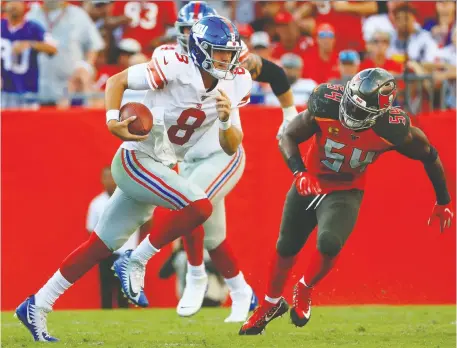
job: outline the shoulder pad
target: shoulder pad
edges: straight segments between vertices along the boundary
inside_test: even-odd
[[[336,84],[323,83],[317,86],[313,91],[311,95],[308,100],[308,109],[311,114],[316,117],[334,119],[336,120],[339,119],[339,108],[341,99],[343,95],[344,90],[344,86]]]
[[[373,128],[373,129],[378,135],[386,140],[395,146],[402,144],[407,136],[408,135],[411,124],[410,118],[405,111],[398,108],[392,108],[379,118],[377,120]]]

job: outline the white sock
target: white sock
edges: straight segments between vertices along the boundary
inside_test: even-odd
[[[281,297],[276,298],[272,298],[266,295],[265,296],[265,300],[270,303],[273,304],[277,304],[281,298]]]
[[[200,264],[202,265],[194,266],[188,263],[187,264],[187,273],[191,275],[192,277],[199,278],[204,277],[206,274],[204,263]]]
[[[307,285],[305,281],[304,277],[303,275],[299,282],[303,284],[304,286],[308,288],[312,288],[312,286]]]
[[[139,261],[143,263],[147,263],[152,256],[160,251],[160,249],[158,249],[153,246],[152,245],[149,240],[149,235],[147,235],[144,239],[131,254],[131,259],[133,259]]]
[[[242,272],[239,272],[235,277],[229,278],[230,279],[225,278],[225,281],[230,291],[231,292],[235,292],[244,290],[248,285],[243,276]]]
[[[35,295],[35,302],[36,306],[44,308],[47,310],[51,310],[55,302],[72,284],[65,279],[61,273],[59,269],[48,281]]]

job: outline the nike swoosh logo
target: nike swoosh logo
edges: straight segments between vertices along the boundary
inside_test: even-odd
[[[311,312],[311,306],[309,306],[308,309],[308,311],[303,313],[305,318],[308,320],[309,320]]]
[[[29,306],[31,305],[27,305],[27,309],[26,313],[27,321],[31,326],[33,323],[32,318],[31,320],[30,315]]]
[[[132,288],[130,277],[129,275],[129,291],[134,299],[135,298],[136,298],[138,294],[139,293],[135,293]]]
[[[265,320],[268,322],[272,319],[279,310],[281,306],[280,304],[275,311],[269,316],[267,315],[265,316]]]
[[[167,63],[165,56],[164,58],[164,65],[168,65],[168,61]]]

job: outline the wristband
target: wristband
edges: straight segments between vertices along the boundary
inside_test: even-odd
[[[226,121],[221,121],[219,118],[219,127],[220,129],[225,131],[228,130],[231,126],[231,122],[230,118]]]
[[[120,111],[118,110],[108,110],[106,113],[106,123],[107,123],[111,120],[115,120],[119,122],[120,118]]]
[[[295,177],[299,172],[305,172],[307,171],[302,159],[301,160],[300,154],[295,154],[287,159],[287,163],[289,168]]]

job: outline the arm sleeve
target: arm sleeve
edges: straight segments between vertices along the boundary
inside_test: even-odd
[[[275,96],[282,95],[290,89],[290,85],[286,75],[283,69],[274,63],[266,59],[262,58],[262,67],[259,75],[256,80],[256,81],[269,83]]]
[[[35,40],[39,42],[44,42],[46,37],[46,33],[43,27],[37,23],[35,23],[34,30],[34,32]]]

